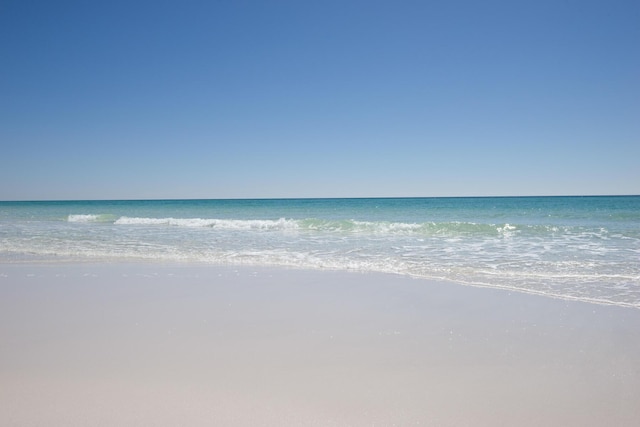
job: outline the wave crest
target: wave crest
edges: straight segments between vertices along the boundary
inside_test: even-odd
[[[276,220],[268,219],[232,219],[178,218],[121,217],[113,222],[117,225],[165,226],[197,228],[210,228],[222,230],[257,231],[289,231],[331,233],[388,235],[452,236],[461,235],[479,235],[510,236],[521,231],[521,227],[509,224],[483,224],[467,222],[450,222],[438,223],[434,222],[414,223],[378,221],[338,220],[330,220],[313,218],[301,219],[293,219],[281,218]]]
[[[71,214],[66,217],[68,222],[86,223],[95,222],[114,222],[115,216],[108,214]]]
[[[200,228],[204,227],[229,230],[275,230],[296,229],[298,226],[296,221],[282,218],[277,220],[252,220],[218,219],[186,218],[151,218],[129,217],[122,217],[115,221],[115,225],[159,225]]]

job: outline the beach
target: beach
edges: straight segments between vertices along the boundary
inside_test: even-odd
[[[606,2],[249,1],[141,2],[57,2],[39,0],[0,2],[0,147],[0,427],[297,427],[301,426],[562,427],[640,427],[640,94],[638,53],[640,1]]]
[[[0,264],[0,424],[8,426],[46,425],[51,426],[118,425],[351,426],[431,425],[436,426],[563,425],[567,426],[636,425],[640,419],[640,309],[578,302],[503,290],[473,287],[390,274],[242,266],[152,263],[15,263]]]

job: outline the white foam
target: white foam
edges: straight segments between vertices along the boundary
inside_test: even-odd
[[[297,221],[282,218],[277,220],[245,220],[223,219],[182,218],[151,218],[129,217],[122,217],[115,221],[115,225],[162,225],[182,227],[205,227],[229,230],[272,230],[297,229],[298,225]]]
[[[71,214],[73,215],[68,215],[68,219],[67,217],[68,222],[97,222],[99,219],[99,215],[91,214]]]
[[[114,222],[115,216],[111,214],[71,214],[67,216],[67,222],[86,223],[105,223]]]

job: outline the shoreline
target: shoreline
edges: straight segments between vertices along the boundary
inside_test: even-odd
[[[102,266],[106,265],[121,266],[160,266],[164,268],[197,268],[224,269],[246,269],[269,270],[296,271],[322,274],[326,273],[375,275],[395,277],[405,279],[421,281],[425,283],[436,283],[516,293],[572,302],[635,309],[640,310],[640,305],[630,303],[609,301],[605,299],[578,297],[523,288],[469,281],[441,278],[426,277],[415,274],[386,271],[376,271],[357,269],[346,269],[327,267],[314,268],[307,266],[291,265],[263,264],[251,262],[237,262],[217,263],[204,261],[190,260],[186,261],[158,259],[116,259],[77,258],[73,257],[57,259],[35,255],[31,258],[22,254],[21,258],[11,259],[0,259],[0,266],[25,265],[58,267],[86,265]]]
[[[507,290],[432,281],[391,274],[228,265],[222,266],[137,262],[131,263],[0,264],[0,339],[4,343],[0,365],[0,422],[4,425],[177,425],[526,425],[635,425],[640,419],[640,312],[636,308],[571,301]]]

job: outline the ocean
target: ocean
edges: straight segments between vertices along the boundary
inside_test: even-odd
[[[271,266],[299,268],[383,272],[492,288],[501,288],[568,299],[640,308],[640,196],[588,197],[408,198],[332,199],[180,200],[0,202],[0,263],[37,263],[146,261]]]

